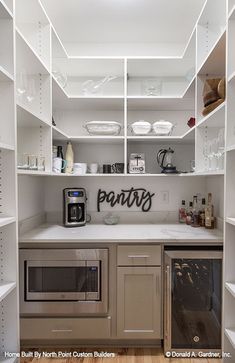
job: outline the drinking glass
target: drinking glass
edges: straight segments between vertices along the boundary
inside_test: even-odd
[[[32,170],[38,170],[38,159],[36,155],[29,155],[29,169]]]
[[[29,154],[27,153],[22,154],[19,158],[19,159],[17,167],[19,169],[28,170],[29,168]]]
[[[43,171],[45,171],[45,157],[43,156],[38,156],[38,170]]]
[[[150,96],[158,96],[162,94],[162,83],[161,79],[155,78],[151,79],[146,79],[142,84],[142,91],[143,95]]]
[[[32,77],[30,80],[29,78],[27,91],[26,98],[29,103],[30,103],[35,99],[36,93],[35,81]]]
[[[212,167],[212,160],[214,156],[213,155],[213,151],[212,142],[213,141],[209,140],[207,142],[208,147],[207,148],[207,155],[209,163],[208,168],[209,171],[213,170]]]
[[[217,169],[218,159],[218,140],[219,139],[215,138],[214,139],[213,138],[211,142],[212,144],[211,150],[212,152],[212,159],[211,164],[212,162],[211,168],[212,166],[212,170],[216,170]]]
[[[217,170],[223,170],[224,168],[224,162],[225,140],[225,132],[224,128],[221,128],[218,133],[218,155],[217,166]]]
[[[208,171],[209,169],[209,165],[208,150],[208,140],[204,142],[203,147],[203,154],[205,162],[205,170]]]
[[[27,87],[28,86],[27,77],[25,69],[22,69],[17,76],[17,87],[16,89],[19,100],[21,100],[22,96],[26,93]]]

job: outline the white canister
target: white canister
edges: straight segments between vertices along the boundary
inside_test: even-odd
[[[87,170],[87,163],[74,163],[73,170],[74,175],[81,175],[86,174]]]
[[[88,172],[92,174],[94,174],[98,173],[99,165],[98,163],[90,163],[88,166]]]

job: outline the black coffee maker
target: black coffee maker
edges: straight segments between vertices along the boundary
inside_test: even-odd
[[[65,227],[73,227],[84,226],[86,223],[86,200],[87,202],[86,192],[84,188],[65,188],[63,191],[63,222]]]

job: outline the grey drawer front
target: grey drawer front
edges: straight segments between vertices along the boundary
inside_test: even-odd
[[[111,320],[108,316],[107,318],[73,318],[69,319],[67,318],[63,319],[59,318],[23,318],[20,320],[21,338],[23,340],[57,340],[64,339],[62,340],[71,339],[103,339],[110,338],[110,324]]]
[[[148,265],[157,266],[161,265],[161,246],[159,245],[155,246],[149,245],[134,245],[136,246],[130,245],[127,245],[123,246],[118,246],[118,262],[117,260],[118,266],[144,266]]]

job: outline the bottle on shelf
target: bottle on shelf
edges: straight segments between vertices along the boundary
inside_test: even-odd
[[[199,223],[201,227],[205,227],[205,206],[206,202],[205,198],[202,198],[202,204],[199,214]]]
[[[187,225],[191,225],[192,219],[193,203],[191,202],[189,202],[189,206],[186,213],[186,223]]]
[[[61,159],[62,160],[61,165],[61,173],[63,173],[65,169],[63,167],[63,162],[64,158],[63,153],[63,148],[62,146],[58,146],[57,149],[57,157]]]
[[[72,145],[70,141],[67,144],[66,157],[65,155],[66,165],[65,173],[72,174],[73,172],[74,158],[74,154]]]
[[[210,193],[208,193],[208,202],[205,208],[205,228],[210,229],[214,229],[215,227],[214,207],[212,203],[212,194]]]
[[[197,201],[197,196],[194,196],[193,199],[193,206],[192,215],[191,226],[194,227],[200,227],[199,222],[199,213]]]
[[[179,210],[179,223],[186,223],[186,213],[185,200],[182,200],[181,206]]]

